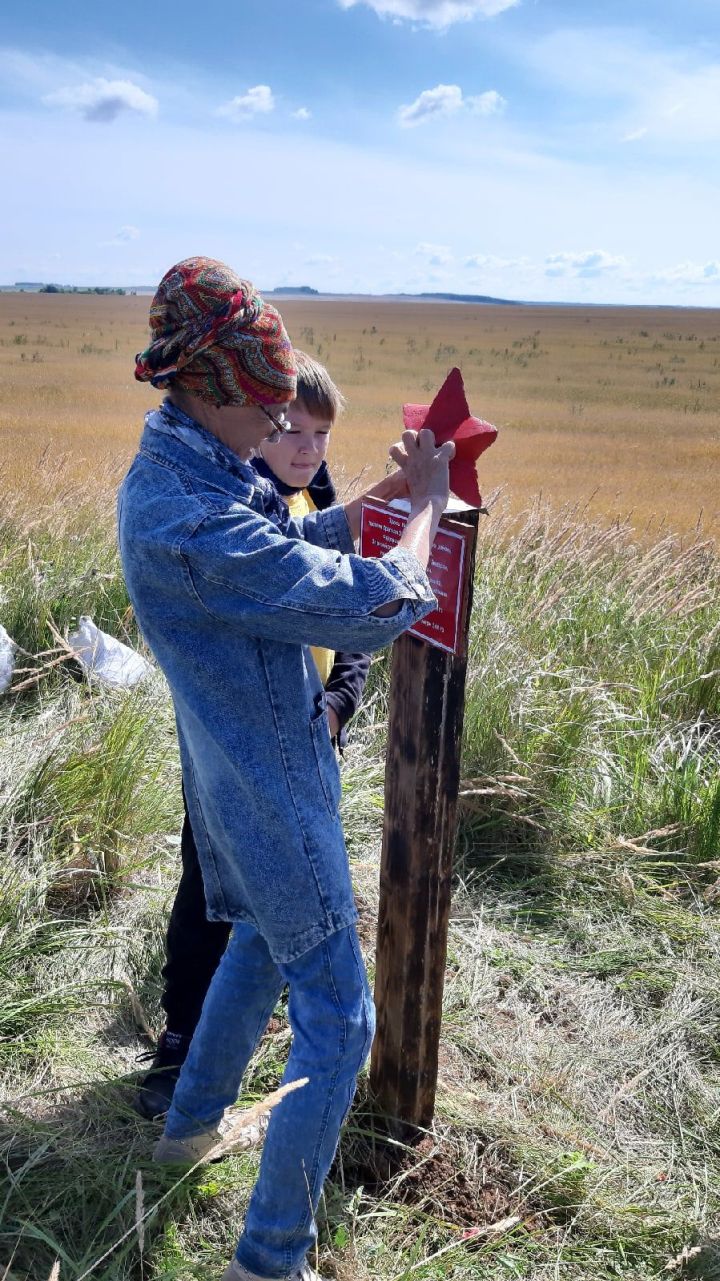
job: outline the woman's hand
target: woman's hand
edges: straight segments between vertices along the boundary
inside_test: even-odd
[[[455,453],[455,445],[450,440],[437,448],[432,430],[422,429],[418,432],[407,430],[403,433],[401,441],[390,449],[390,455],[397,464],[406,482],[412,508],[424,507],[427,503],[441,504],[443,510],[447,503],[449,494],[449,464]]]
[[[391,448],[390,455],[401,469],[384,478],[359,498],[343,505],[353,539],[359,538],[361,512],[363,497],[373,497],[386,501],[399,497],[409,498],[412,509],[416,510],[430,503],[440,514],[446,505],[449,493],[449,481],[448,466],[455,452],[455,445],[448,441],[439,448],[435,446],[433,432],[424,428],[418,433],[409,430],[403,433],[402,441]]]
[[[410,499],[410,514],[397,545],[416,557],[425,570],[428,566],[432,546],[449,494],[449,463],[455,453],[454,442],[447,442],[437,448],[432,431],[422,428],[418,433],[411,430],[404,431],[401,442],[391,448],[390,454],[401,470],[407,482]],[[401,608],[401,601],[395,600],[373,611],[379,617],[393,616]]]

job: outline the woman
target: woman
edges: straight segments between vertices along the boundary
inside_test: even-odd
[[[374,1010],[355,930],[356,914],[339,813],[340,782],[329,731],[323,687],[307,646],[373,651],[388,644],[436,605],[425,571],[438,522],[447,500],[450,444],[436,450],[431,432],[409,433],[390,451],[401,472],[370,492],[385,498],[402,487],[410,495],[411,513],[399,545],[377,561],[355,556],[361,500],[313,513],[296,524],[270,484],[251,470],[251,452],[289,428],[283,415],[296,391],[293,352],[277,312],[225,265],[199,257],[179,264],[164,276],[150,308],[152,343],[137,361],[136,376],[170,391],[162,407],[148,414],[139,450],[118,497],[120,545],[128,589],[142,630],[168,680],[174,701],[188,810],[202,869],[208,918],[233,922],[229,945],[212,981],[155,1155],[157,1160],[196,1162],[214,1145],[224,1109],[236,1100],[243,1072],[285,985],[293,1042],[283,1082],[308,1077],[308,1085],[288,1095],[271,1115],[260,1170],[235,1256],[224,1281],[317,1280],[306,1256],[315,1238],[314,1214],[374,1031]]]

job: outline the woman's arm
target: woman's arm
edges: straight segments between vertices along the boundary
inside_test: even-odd
[[[342,553],[345,539],[350,546],[347,517],[340,507],[306,517],[302,525],[316,538],[285,537],[261,514],[239,503],[210,511],[173,550],[183,561],[187,591],[215,620],[234,625],[253,635],[281,641],[372,652],[384,646],[437,606],[424,570],[448,492],[448,463],[454,448],[450,442],[437,449],[431,431],[407,432],[391,453],[407,480],[411,506],[410,516],[398,546],[375,560]]]
[[[208,513],[176,549],[184,564],[184,578],[189,595],[214,618],[256,636],[285,642],[324,646],[331,649],[372,652],[390,643],[404,630],[437,606],[426,576],[415,557],[397,546],[378,559],[366,559],[327,544],[334,532],[332,525],[320,530],[319,523],[333,517],[340,522],[350,547],[347,523],[340,507],[306,517],[303,525],[314,521],[312,533],[329,535],[324,546],[301,537],[287,537],[260,514],[240,503]],[[392,602],[390,611],[382,608]]]
[[[398,465],[399,471],[385,478],[365,494],[345,505],[344,510],[353,539],[359,539],[363,498],[373,497],[389,501],[396,497],[407,496],[410,502],[410,518],[398,544],[418,557],[425,569],[440,517],[446,506],[449,494],[449,462],[454,457],[455,447],[452,442],[447,442],[438,448],[431,430],[423,429],[418,432],[408,430],[403,433],[402,441],[391,448],[390,456]]]
[[[403,433],[402,441],[391,448],[390,455],[398,465],[399,471],[385,479],[367,493],[367,497],[383,498],[394,488],[393,498],[399,496],[398,485],[402,483],[410,499],[410,514],[398,546],[416,557],[425,570],[429,562],[431,549],[449,494],[449,463],[455,452],[455,445],[449,441],[437,449],[432,431],[424,429],[417,433],[409,430]],[[359,537],[363,496],[345,506],[345,512],[354,539]],[[374,611],[378,617],[392,617],[398,610],[398,602],[390,602]]]

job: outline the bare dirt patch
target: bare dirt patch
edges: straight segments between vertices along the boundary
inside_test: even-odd
[[[401,1146],[384,1140],[379,1136],[373,1141],[355,1138],[344,1144],[343,1151],[337,1162],[336,1177],[349,1190],[361,1187],[376,1198],[391,1197],[393,1201],[413,1208],[417,1213],[438,1219],[446,1224],[469,1229],[506,1218],[511,1212],[512,1194],[500,1171],[478,1162],[475,1175],[468,1172],[467,1164],[450,1140],[427,1134],[411,1144]]]

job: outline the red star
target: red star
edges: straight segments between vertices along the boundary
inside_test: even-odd
[[[465,393],[462,375],[458,368],[453,368],[430,406],[411,404],[403,405],[404,428],[419,431],[422,427],[433,430],[437,446],[451,439],[456,445],[455,457],[450,464],[450,487],[453,493],[471,506],[483,505],[478,483],[476,460],[496,440],[497,428],[485,421],[471,416]]]

